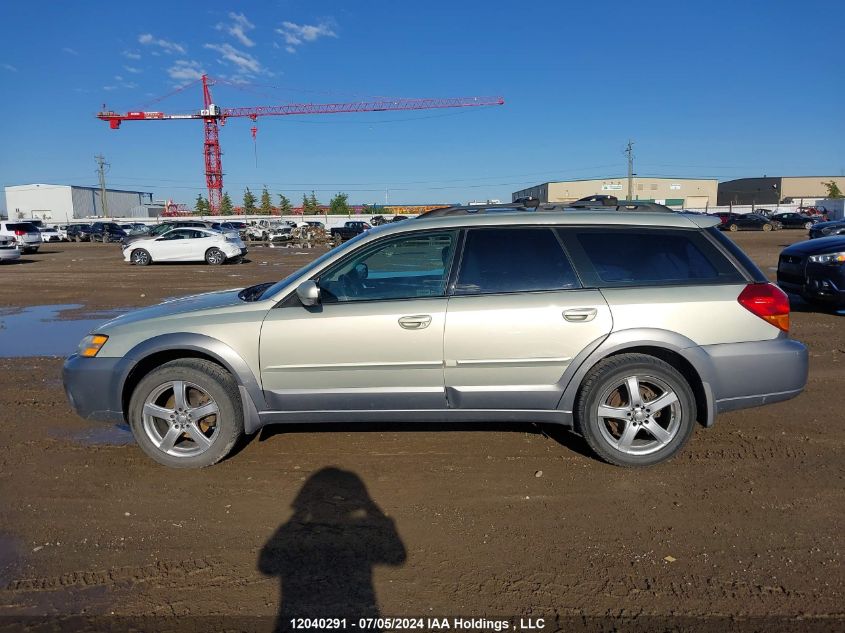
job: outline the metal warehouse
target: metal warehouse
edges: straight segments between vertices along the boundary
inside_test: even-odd
[[[68,222],[78,218],[100,217],[104,216],[101,188],[70,185],[46,184],[27,184],[23,185],[5,187],[6,205],[9,219],[30,218],[39,218],[53,223]],[[149,207],[153,206],[152,193],[136,191],[106,189],[106,207],[109,217],[149,217]]]
[[[736,204],[742,205],[753,204],[777,204],[783,202],[792,202],[801,203],[804,199],[813,200],[826,197],[828,193],[825,183],[833,181],[838,185],[839,189],[845,191],[845,176],[764,177],[744,178],[727,181],[720,183],[718,189],[718,205],[725,205]]]
[[[692,208],[705,208],[716,205],[719,181],[712,179],[671,178],[659,177],[643,177],[633,176],[631,199],[635,200],[652,201],[662,204]],[[620,199],[628,199],[628,177],[614,177],[612,178],[560,181],[544,183],[512,193],[512,200],[524,197],[533,197],[542,202],[568,202],[594,195],[613,195]]]

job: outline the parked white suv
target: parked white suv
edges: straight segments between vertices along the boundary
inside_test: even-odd
[[[24,254],[37,252],[43,241],[38,227],[34,223],[23,221],[0,221],[0,235],[12,237],[15,241],[20,252]]]

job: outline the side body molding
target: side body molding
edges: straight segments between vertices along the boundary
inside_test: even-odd
[[[705,426],[712,426],[716,413],[712,387],[715,369],[709,356],[703,349],[690,339],[675,332],[654,328],[636,328],[615,331],[597,345],[589,347],[573,361],[572,367],[577,367],[570,375],[557,408],[565,412],[573,413],[578,390],[586,375],[593,366],[605,357],[631,348],[654,347],[677,353],[687,361],[694,368],[701,378],[706,404],[706,413]]]
[[[127,379],[132,371],[143,359],[160,352],[179,350],[194,351],[213,358],[227,369],[233,376],[239,387],[244,414],[245,433],[251,434],[258,430],[262,425],[257,412],[267,408],[261,387],[254,374],[244,359],[228,345],[210,336],[188,332],[164,334],[145,340],[127,352],[116,368],[118,393],[122,393]]]

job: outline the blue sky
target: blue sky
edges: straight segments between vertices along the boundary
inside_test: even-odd
[[[111,165],[107,181],[116,188],[140,189],[190,204],[204,188],[201,124],[197,121],[128,122],[115,132],[93,116],[103,103],[118,111],[139,109],[205,71],[238,85],[215,85],[215,102],[226,107],[302,102],[356,101],[374,97],[505,96],[506,106],[445,111],[261,118],[258,122],[257,165],[248,120],[230,120],[221,131],[225,188],[237,202],[246,186],[259,190],[263,184],[296,200],[313,188],[324,202],[336,191],[346,191],[353,202],[400,203],[509,199],[511,191],[548,180],[624,174],[624,142],[634,138],[637,174],[728,178],[761,175],[837,175],[845,173],[845,72],[845,9],[840,1],[582,2],[439,2],[337,1],[192,2],[148,0],[142,3],[7,2],[0,5],[0,82],[0,185],[46,182],[94,184],[94,154],[104,153]],[[194,86],[145,108],[175,113],[198,110],[202,101],[198,86]]]

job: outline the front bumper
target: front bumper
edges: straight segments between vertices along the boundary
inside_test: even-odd
[[[80,417],[91,420],[114,422],[124,422],[123,407],[120,398],[123,373],[119,366],[124,358],[101,357],[87,358],[74,354],[65,361],[63,368],[63,382],[66,395],[72,407]]]
[[[711,366],[710,387],[713,395],[716,413],[757,406],[790,399],[800,394],[806,385],[808,372],[808,351],[804,345],[783,335],[773,340],[705,346],[701,348],[709,357]]]
[[[793,271],[778,269],[778,285],[786,292],[801,296],[807,301],[835,306],[845,306],[845,266],[832,266],[810,262],[806,262],[803,267],[800,278]]]

